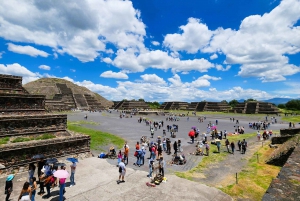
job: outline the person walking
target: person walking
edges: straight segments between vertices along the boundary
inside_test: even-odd
[[[30,183],[26,181],[24,184],[18,199],[18,201],[30,201],[31,195],[31,188],[29,184]]]
[[[164,176],[164,174],[165,162],[162,156],[159,161],[159,172],[162,176],[163,178]]]
[[[167,154],[171,154],[171,142],[169,138],[166,139],[167,147]]]
[[[124,147],[124,163],[126,160],[126,164],[125,162],[126,166],[128,163],[129,149],[129,148],[126,144]]]
[[[228,139],[226,139],[225,144],[225,145],[227,149],[228,153],[230,153],[230,148],[229,150],[230,143]]]
[[[145,147],[142,147],[142,151],[141,160],[141,165],[144,165],[144,160],[146,153]]]
[[[235,146],[235,145],[233,141],[230,143],[232,154],[234,154]]]
[[[241,148],[242,144],[240,140],[239,140],[237,144],[239,149],[238,151],[241,151]]]
[[[153,166],[154,161],[151,159],[149,161],[149,175],[148,173],[147,177],[152,178]]]
[[[117,168],[118,166],[121,161],[123,157],[121,150],[120,149],[117,156],[118,158]]]
[[[66,183],[65,185],[66,178],[60,178],[59,181],[59,189],[60,187],[59,194],[59,201],[63,201],[64,200],[64,196],[63,196],[65,192],[65,187]]]
[[[227,133],[226,129],[225,131],[224,129],[224,139],[226,139]]]
[[[76,168],[76,162],[73,162],[70,166],[71,170],[70,183],[71,181],[70,186],[71,187],[75,185],[75,177],[74,179]]]
[[[220,153],[221,142],[218,138],[216,141],[216,145],[218,150],[218,153]]]
[[[261,137],[261,135],[259,131],[257,131],[257,140],[260,141]]]
[[[242,152],[240,153],[245,154],[247,147],[247,141],[246,143],[245,139],[243,139],[242,144]]]
[[[209,142],[205,142],[206,155],[209,156],[209,153],[210,147],[208,143]]]
[[[28,172],[28,181],[31,182],[31,179],[34,175],[36,167],[35,167],[34,163],[30,163],[29,165]]]
[[[178,154],[177,153],[177,141],[175,141],[173,145],[174,151],[174,155]]]
[[[5,192],[6,196],[5,201],[8,201],[11,194],[13,190],[13,184],[12,180],[13,180],[15,175],[14,174],[10,174],[6,179],[5,188]]]
[[[123,159],[122,160],[119,164],[119,177],[118,184],[122,182],[125,182],[124,178],[126,173],[126,167],[124,162],[126,161]]]

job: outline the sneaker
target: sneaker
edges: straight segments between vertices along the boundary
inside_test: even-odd
[[[71,188],[73,185],[68,186]]]

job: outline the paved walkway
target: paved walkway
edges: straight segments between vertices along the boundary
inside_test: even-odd
[[[155,187],[147,187],[145,183],[151,180],[145,176],[145,171],[135,170],[131,168],[127,168],[127,173],[125,179],[126,183],[117,184],[116,181],[118,178],[118,168],[110,164],[104,159],[99,159],[94,157],[81,160],[78,164],[75,179],[76,185],[71,188],[67,186],[65,196],[67,200],[76,201],[104,201],[129,200],[134,201],[147,200],[188,200],[217,201],[231,201],[232,198],[218,189],[194,182],[179,178],[173,175],[166,175],[168,181]],[[27,173],[17,175],[14,181],[14,190],[11,197],[11,201],[16,201],[21,190],[22,185],[27,177]],[[58,200],[59,187],[55,187],[51,193],[51,197],[46,200],[54,201]],[[37,195],[35,200],[40,201],[45,200],[41,196]],[[4,200],[4,194],[1,194],[0,199]],[[4,184],[4,179],[1,179],[1,183]],[[0,187],[4,190],[4,185]],[[69,186],[69,181],[66,185]]]

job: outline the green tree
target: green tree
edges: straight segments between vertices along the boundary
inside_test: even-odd
[[[256,100],[251,98],[244,101],[245,102],[258,101]]]
[[[278,106],[276,107],[283,109],[287,108],[286,107],[286,105],[284,104],[278,104]]]
[[[229,103],[229,104],[233,109],[239,102],[238,101],[234,99],[235,100],[231,100]]]
[[[295,100],[291,100],[286,103],[286,108],[290,110],[300,110],[300,100],[299,100],[293,99]]]
[[[141,98],[139,99],[138,100],[138,101],[142,101],[145,102],[145,100]]]
[[[227,104],[229,103],[225,100],[222,100],[221,103],[225,103]]]

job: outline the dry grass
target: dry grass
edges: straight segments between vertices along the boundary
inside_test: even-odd
[[[249,161],[247,167],[242,170],[238,175],[238,184],[230,185],[220,189],[226,193],[230,195],[235,199],[239,198],[240,199],[247,199],[255,201],[257,200],[261,200],[272,180],[274,178],[277,176],[280,170],[280,167],[270,165],[263,163],[274,150],[268,147],[270,146],[266,145],[259,149],[252,157]],[[257,154],[259,155],[259,159],[260,163],[257,163]]]

